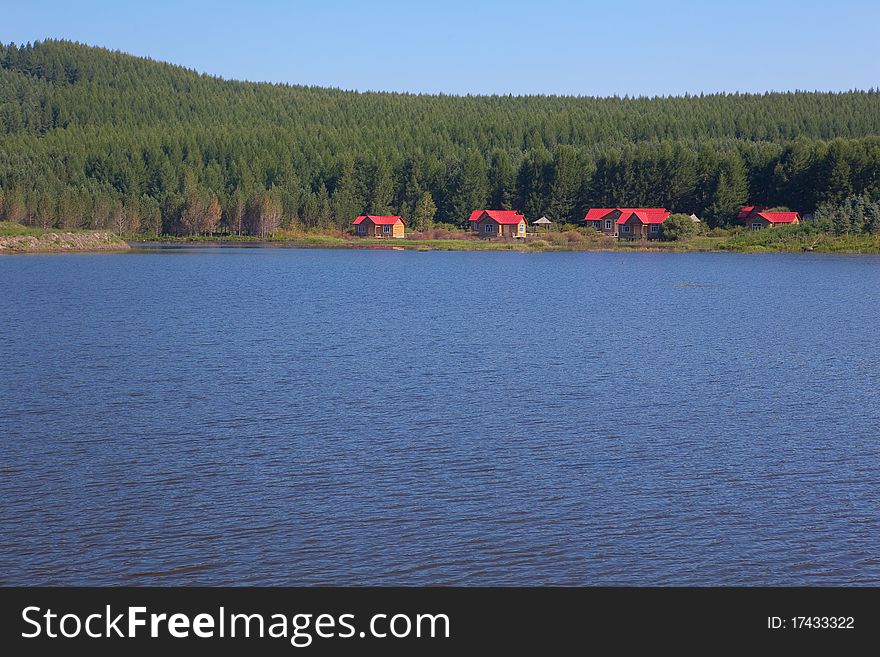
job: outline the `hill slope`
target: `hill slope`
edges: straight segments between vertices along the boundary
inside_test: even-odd
[[[728,222],[739,204],[751,201],[811,211],[819,202],[864,192],[880,198],[880,92],[784,93],[661,98],[467,97],[349,92],[331,89],[227,81],[168,64],[64,41],[50,41],[22,47],[0,46],[0,211],[6,219],[46,226],[119,227],[149,231],[207,232],[221,222],[232,231],[264,229],[279,222],[344,226],[360,212],[402,213],[415,225],[434,219],[461,223],[477,206],[514,207],[534,217],[544,213],[557,220],[578,221],[588,206],[650,205],[706,215],[714,224]]]

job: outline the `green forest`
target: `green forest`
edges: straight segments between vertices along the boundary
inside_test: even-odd
[[[0,45],[0,219],[43,228],[102,228],[126,234],[270,234],[279,228],[346,228],[358,214],[402,214],[414,230],[440,223],[465,225],[471,210],[486,207],[521,210],[531,220],[544,214],[557,222],[580,222],[588,207],[663,206],[675,212],[699,214],[713,228],[733,225],[739,206],[751,203],[828,215],[834,207],[849,207],[848,230],[880,230],[877,221],[859,223],[860,209],[880,202],[880,91],[725,94],[673,97],[458,96],[352,92],[338,89],[230,81],[168,64],[66,41],[47,41],[23,45]]]

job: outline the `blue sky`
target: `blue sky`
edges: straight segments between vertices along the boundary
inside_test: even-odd
[[[498,94],[661,95],[723,91],[836,90],[880,87],[880,57],[877,46],[880,0],[784,0],[701,2],[694,0],[607,0],[603,2],[442,0],[433,2],[319,0],[315,2],[252,0],[246,2],[166,0],[131,2],[96,0],[36,0],[0,6],[0,41],[20,43],[47,38],[65,38],[168,61],[227,78],[294,83],[364,90]]]

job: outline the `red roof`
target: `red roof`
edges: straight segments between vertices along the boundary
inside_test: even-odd
[[[634,214],[642,224],[661,224],[671,213],[664,208],[621,208],[622,213],[616,223],[619,224],[625,224]]]
[[[373,224],[380,225],[391,225],[395,224],[399,221],[405,224],[405,221],[399,216],[387,216],[363,215],[358,217],[353,223],[353,225],[358,225],[366,219],[370,219]]]
[[[662,223],[671,213],[664,208],[590,208],[585,216],[584,221],[600,221],[609,214],[618,210],[621,214],[616,223],[620,224],[624,223],[633,213],[642,213],[637,215],[643,223]]]
[[[496,222],[500,224],[518,224],[522,221],[525,221],[525,217],[516,211],[512,210],[475,210],[470,214],[469,221],[473,222],[478,221],[485,213]]]
[[[762,206],[756,205],[754,206],[744,206],[740,211],[737,216],[738,219],[745,219],[754,214],[759,213],[767,209],[767,206]]]
[[[600,220],[609,213],[613,212],[617,208],[590,208],[585,216],[584,221],[596,221]]]
[[[771,223],[792,223],[796,221],[800,221],[799,212],[760,212],[756,215],[765,219]]]

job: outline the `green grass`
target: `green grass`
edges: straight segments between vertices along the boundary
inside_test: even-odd
[[[776,252],[802,252],[806,247],[818,252],[849,253],[880,253],[880,235],[835,235],[819,232],[809,226],[790,226],[754,231],[740,230],[718,243],[721,250],[735,251],[749,253]]]
[[[0,237],[27,236],[40,236],[45,234],[50,231],[44,229],[24,226],[16,223],[6,221],[2,221],[0,224]]]
[[[25,226],[17,223],[6,221],[0,221],[0,237],[29,236],[38,237],[50,233],[80,233],[101,232],[103,231],[96,231],[76,229],[54,229],[56,228],[46,229],[37,227]]]

